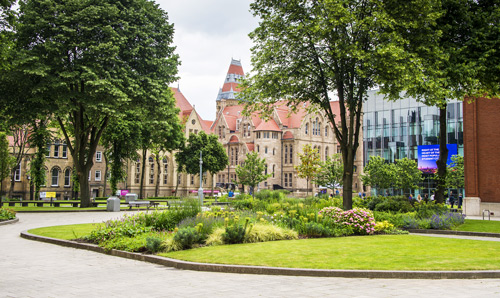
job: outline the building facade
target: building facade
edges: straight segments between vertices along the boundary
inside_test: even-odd
[[[500,134],[497,132],[500,127],[500,120],[498,116],[500,113],[500,99],[479,99],[470,103],[464,102],[464,142],[465,154],[464,158],[465,174],[465,191],[464,210],[467,215],[481,215],[484,210],[488,210],[496,215],[500,214],[500,156],[498,152],[500,145]]]
[[[308,113],[306,103],[293,114],[285,101],[274,106],[271,119],[264,121],[256,113],[248,117],[242,115],[243,106],[239,104],[236,95],[240,90],[238,85],[244,74],[240,61],[232,59],[222,87],[216,99],[216,121],[203,120],[178,88],[171,88],[179,111],[179,117],[183,125],[186,138],[192,133],[196,134],[202,130],[208,134],[212,133],[218,136],[228,155],[229,163],[228,167],[213,177],[203,177],[203,187],[206,191],[216,184],[227,187],[229,183],[237,182],[235,168],[243,163],[247,153],[255,152],[267,162],[266,173],[272,174],[270,178],[260,184],[259,189],[285,188],[298,196],[304,196],[307,192],[316,191],[318,186],[307,184],[306,179],[299,178],[294,167],[300,163],[298,155],[307,143],[319,151],[322,162],[340,150],[331,125],[323,113]],[[178,172],[174,152],[159,152],[158,157],[148,150],[144,170],[143,198],[174,195],[181,196],[196,195],[200,185],[199,176]],[[72,176],[73,162],[65,144],[60,139],[50,143],[46,164],[47,178],[48,184],[40,191],[47,192],[56,192],[56,199],[68,199],[74,197]],[[111,191],[106,180],[107,174],[103,148],[98,147],[94,160],[94,165],[89,174],[90,190],[93,197],[109,196]],[[141,153],[137,160],[127,160],[126,165],[127,179],[117,186],[132,193],[139,193],[141,176],[143,169]],[[30,154],[35,153],[31,150],[21,164],[18,175],[15,175],[14,196],[25,200],[30,199],[30,188],[29,177],[25,174],[29,168]],[[356,155],[353,191],[357,192],[362,191],[360,176],[363,166],[362,145]],[[336,114],[339,114],[338,102],[332,100],[331,105]],[[10,183],[6,178],[3,190],[8,191]]]
[[[439,108],[432,106],[427,106],[410,97],[406,97],[397,101],[386,101],[383,94],[377,94],[378,90],[369,90],[368,98],[363,107],[364,116],[363,121],[364,160],[366,165],[371,156],[380,156],[392,163],[405,157],[417,161],[418,157],[418,146],[425,145],[439,145]],[[449,102],[447,108],[447,143],[457,145],[459,155],[464,156],[463,121],[463,102],[455,100]],[[420,192],[430,194],[435,187],[435,183],[430,174],[424,174],[425,179]]]

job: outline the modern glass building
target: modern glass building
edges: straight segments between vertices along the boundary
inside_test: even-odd
[[[363,113],[363,134],[364,158],[365,166],[371,156],[380,156],[390,162],[406,157],[418,161],[418,145],[438,145],[439,129],[439,111],[438,107],[427,106],[410,97],[395,101],[384,100],[384,95],[378,94],[378,89],[368,91],[368,99],[364,104]],[[457,144],[458,154],[463,155],[463,102],[455,100],[448,103],[447,110],[447,144]],[[434,187],[433,181],[428,175],[424,175],[426,179],[423,186],[423,193],[429,193]]]

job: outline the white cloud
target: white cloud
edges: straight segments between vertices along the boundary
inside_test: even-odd
[[[212,0],[208,1],[196,0],[175,1],[171,0],[156,1],[168,14],[170,23],[174,23],[175,32],[174,42],[182,64],[179,68],[179,84],[181,91],[195,108],[204,120],[213,120],[215,116],[215,102],[218,91],[222,85],[232,57],[241,60],[245,72],[250,72],[250,48],[252,44],[248,35],[257,25],[257,21],[249,11],[250,1],[234,0]]]

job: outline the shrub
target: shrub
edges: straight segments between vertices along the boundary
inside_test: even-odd
[[[147,248],[147,244],[148,238],[154,238],[159,239],[160,243],[164,241],[169,238],[172,238],[171,233],[146,232],[148,233],[139,234],[134,237],[116,237],[103,242],[99,243],[99,246],[103,247],[107,250],[115,249],[133,252],[146,252],[147,250],[152,251]],[[161,248],[165,247],[162,243]]]
[[[446,213],[441,215],[435,214],[430,218],[430,228],[435,229],[447,230],[452,229],[452,228],[464,223],[465,221],[465,215],[457,213],[454,213],[448,212]]]
[[[325,217],[330,219],[336,223],[341,223],[345,225],[351,226],[355,234],[363,235],[366,234],[372,234],[374,231],[375,221],[373,217],[373,213],[371,211],[358,208],[350,209],[352,210],[343,211],[339,208],[335,207],[328,207],[321,209],[318,213]]]
[[[162,239],[157,237],[147,237],[146,240],[146,249],[152,253],[156,253],[162,250],[163,248],[162,243]]]
[[[222,235],[222,239],[225,244],[232,244],[243,243],[245,235],[245,227],[244,227],[240,225],[234,225],[230,226],[227,226],[224,233]]]
[[[387,233],[392,231],[395,229],[394,225],[390,223],[387,221],[380,221],[382,222],[377,222],[374,228],[376,233]]]
[[[237,210],[253,210],[255,203],[254,205],[254,200],[250,199],[245,199],[241,200],[236,200],[231,203],[232,207]]]
[[[128,216],[126,215],[120,219],[116,220],[110,220],[106,221],[104,225],[100,225],[95,228],[89,235],[84,237],[84,239],[90,242],[99,244],[110,239],[122,237],[133,237],[140,234],[148,232],[151,230],[151,227],[146,226],[139,218],[138,216]]]
[[[9,220],[16,218],[16,213],[14,210],[7,208],[0,208],[0,221]]]
[[[401,213],[384,212],[374,211],[374,218],[376,222],[384,221],[388,221],[391,225],[392,224],[397,228],[403,228],[404,224],[404,220],[405,214]]]
[[[445,213],[448,212],[448,208],[443,204],[438,204],[434,202],[436,201],[431,201],[427,202],[423,201],[421,202],[417,202],[414,204],[414,208],[416,212],[417,212],[416,217],[421,219],[425,218],[429,218],[436,214],[440,215]]]
[[[204,240],[202,236],[195,228],[191,227],[187,227],[177,231],[174,236],[173,240],[178,243],[178,244],[181,248],[182,249],[188,249],[192,248],[195,244],[201,244]]]

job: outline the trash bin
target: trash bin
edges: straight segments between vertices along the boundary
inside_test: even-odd
[[[107,211],[114,212],[119,212],[120,210],[120,200],[118,197],[114,197],[114,196],[107,199]]]
[[[134,201],[138,199],[138,195],[133,193],[129,193],[125,195],[125,199],[126,203],[128,203],[132,201]]]

